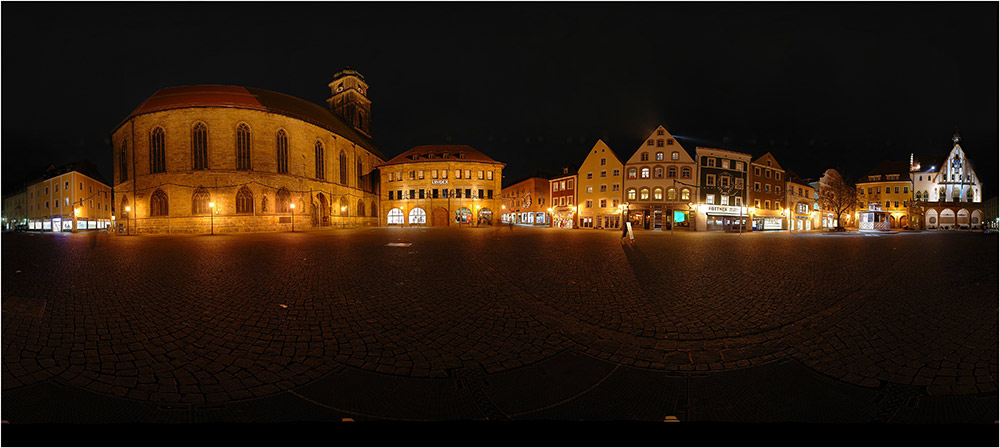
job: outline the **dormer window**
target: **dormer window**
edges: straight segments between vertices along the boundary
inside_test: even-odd
[[[459,160],[460,159],[464,159],[465,157],[465,153],[461,153],[461,151],[458,155]]]
[[[442,153],[442,158],[446,158],[445,159],[449,158],[449,154],[447,153]]]

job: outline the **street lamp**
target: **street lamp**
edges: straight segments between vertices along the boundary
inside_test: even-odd
[[[214,221],[215,207],[215,203],[213,202],[209,202],[210,212],[211,235],[214,235]]]
[[[73,232],[75,233],[78,229],[78,218],[80,214],[80,208],[75,208],[74,211],[74,215]]]
[[[127,214],[127,218],[126,216],[127,221],[126,226],[127,224],[127,235],[130,235],[130,221],[131,215],[130,211],[131,207],[126,205],[125,210]]]
[[[294,216],[295,204],[293,201],[290,205],[291,212],[292,216],[291,224],[292,230],[290,231],[294,232]]]
[[[346,211],[346,206],[341,206],[341,216],[343,216]],[[346,227],[346,220],[344,221],[342,221],[342,228]]]
[[[477,227],[478,229],[479,217],[479,213],[480,205],[478,204],[477,203],[474,207],[475,213],[475,217],[476,221],[475,227]]]

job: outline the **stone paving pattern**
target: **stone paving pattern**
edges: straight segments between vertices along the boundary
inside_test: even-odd
[[[736,372],[735,381],[761,382],[741,374],[791,361],[830,383],[886,397],[900,386],[903,394],[992,397],[995,412],[998,375],[997,239],[977,233],[905,233],[878,236],[805,234],[639,233],[636,247],[621,247],[618,232],[521,228],[507,229],[365,229],[249,235],[124,237],[97,234],[60,235],[4,234],[2,252],[4,394],[54,383],[105,396],[153,404],[228,404],[290,392],[312,404],[361,416],[421,419],[417,411],[397,415],[366,402],[368,394],[344,389],[334,397],[316,384],[377,384],[380,390],[418,388],[411,402],[393,401],[399,409],[424,408],[428,418],[539,417],[575,405],[565,401],[607,392],[587,388],[617,381],[627,372],[649,372],[659,378],[682,378],[687,391],[698,391],[698,377]],[[690,411],[698,397],[678,398],[673,388],[660,394],[673,410],[690,418],[754,419],[707,398],[698,412]],[[525,378],[546,378],[567,392],[536,390],[519,399],[511,398]],[[441,388],[464,391],[462,397],[432,406],[419,400]],[[362,373],[386,380],[343,379]],[[388,242],[412,242],[411,247],[386,247]]]

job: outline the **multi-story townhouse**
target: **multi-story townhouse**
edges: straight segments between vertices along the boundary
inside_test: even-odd
[[[415,147],[379,166],[382,177],[381,190],[386,193],[381,202],[387,225],[434,226],[470,225],[485,226],[494,225],[494,213],[498,205],[498,194],[501,184],[503,164],[492,159],[472,147],[461,145],[430,145]]]
[[[749,154],[713,148],[697,147],[698,193],[697,215],[695,222],[698,231],[707,230],[740,231],[749,229],[746,203],[748,172],[751,159]]]
[[[694,160],[674,137],[662,126],[658,126],[637,149],[626,163],[624,184],[627,213],[635,228],[650,229],[690,228],[690,205],[697,189],[696,176],[697,166]]]
[[[549,180],[541,177],[531,177],[502,189],[501,197],[502,197],[503,222],[537,226],[551,226],[551,216],[548,210],[549,186]]]
[[[598,140],[589,151],[578,172],[577,204],[578,224],[581,228],[616,229],[621,227],[624,165],[615,153],[602,140]]]
[[[577,177],[577,172],[568,167],[563,169],[563,174],[550,180],[550,187],[549,210],[552,216],[552,226],[559,228],[572,229],[576,221],[577,203],[576,188],[578,184]]]
[[[887,215],[890,229],[909,227],[909,203],[912,199],[912,182],[910,178],[910,165],[905,162],[891,162],[887,161],[882,163],[865,175],[857,184],[858,202],[855,215],[858,219],[862,213],[869,210],[871,204],[876,203],[882,204],[881,211]]]
[[[786,197],[785,201],[788,206],[786,214],[788,218],[788,231],[807,231],[819,228],[820,218],[820,203],[818,190],[806,179],[802,179],[790,171],[786,177]]]
[[[18,192],[8,195],[3,198],[3,207],[2,212],[3,230],[13,230],[17,227],[27,223],[27,193],[25,189],[21,188]]]
[[[785,223],[786,215],[783,211],[785,200],[784,190],[785,180],[785,171],[778,163],[772,154],[768,152],[751,163],[751,170],[749,174],[749,190],[748,194],[753,230],[780,230],[786,227]]]
[[[28,230],[68,231],[104,229],[112,225],[113,215],[111,189],[103,180],[96,168],[89,161],[83,160],[60,167],[50,166],[41,178],[27,186],[26,191]]]

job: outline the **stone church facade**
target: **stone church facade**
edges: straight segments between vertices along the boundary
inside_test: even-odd
[[[209,85],[166,88],[154,93],[112,131],[116,224],[120,231],[136,234],[157,233],[258,232],[292,230],[293,222],[296,230],[353,225],[379,226],[379,167],[386,159],[372,141],[370,131],[370,105],[363,76],[351,69],[335,75],[327,108],[280,93],[246,87]]]

